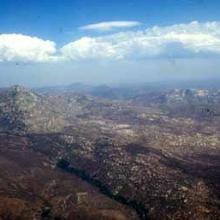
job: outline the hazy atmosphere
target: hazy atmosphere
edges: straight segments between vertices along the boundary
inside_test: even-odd
[[[209,0],[0,0],[0,220],[220,220],[220,0]]]
[[[118,1],[114,0],[108,1],[96,0],[92,1],[86,0],[53,0],[26,1],[18,0],[0,0],[0,85],[5,86],[16,84],[21,84],[31,86],[37,86],[70,84],[76,82],[93,83],[136,83],[143,82],[208,79],[219,78],[220,60],[220,17],[219,13],[220,3],[216,0],[181,0],[177,1],[173,0],[131,0],[127,1],[123,0]]]

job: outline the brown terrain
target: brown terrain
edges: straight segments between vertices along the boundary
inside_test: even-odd
[[[1,90],[0,97],[0,220],[51,219],[55,220],[94,219],[119,220],[123,219],[170,220],[220,220],[220,120],[219,116],[220,102],[220,92],[208,90],[177,90],[148,93],[142,92],[123,99],[123,94],[118,98],[105,98],[92,95],[68,91],[52,92],[34,92],[22,87],[17,86]]]

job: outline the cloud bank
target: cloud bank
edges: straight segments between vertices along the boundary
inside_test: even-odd
[[[32,37],[20,34],[1,34],[0,37],[0,61],[13,61],[30,62],[28,61],[35,62],[46,62],[51,61],[57,59],[55,58],[57,57],[53,56],[56,52],[56,48],[55,43],[51,41],[47,41],[40,39],[36,37]]]
[[[187,24],[179,24],[163,27],[157,26],[136,31],[126,31],[113,34],[96,37],[88,37],[86,36],[65,45],[61,48],[57,49],[54,42],[33,37],[17,34],[4,34],[0,35],[0,61],[48,62],[55,61],[73,61],[96,60],[131,60],[167,57],[171,58],[196,57],[211,57],[220,55],[220,22],[210,22],[200,23],[195,21]]]
[[[80,27],[79,29],[82,30],[105,31],[109,31],[120,28],[129,28],[139,26],[141,25],[141,23],[136,21],[115,21],[113,22],[102,22],[94,24],[92,24]]]
[[[162,27],[157,26],[143,30],[137,31],[122,32],[111,35],[96,37],[84,37],[68,44],[61,48],[61,52],[66,58],[75,60],[80,59],[125,59],[129,58],[133,59],[146,58],[162,57],[166,56],[175,58],[182,56],[197,56],[213,54],[220,54],[220,22],[212,22],[200,23],[195,21],[188,24],[179,24],[170,26]]]

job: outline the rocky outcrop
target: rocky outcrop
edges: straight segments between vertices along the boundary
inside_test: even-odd
[[[41,96],[34,93],[30,90],[20,86],[14,86],[10,88],[3,90],[0,94],[0,130],[6,132],[25,133],[29,133],[33,132],[38,133],[53,132],[57,132],[63,129],[67,123],[64,118],[61,112],[55,108],[57,107],[51,103],[45,98]]]

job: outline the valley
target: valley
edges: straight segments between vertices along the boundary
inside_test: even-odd
[[[19,86],[0,89],[0,148],[1,154],[0,161],[1,165],[0,180],[0,200],[7,205],[7,209],[0,207],[0,220],[46,219],[53,220],[93,219],[118,220],[124,219],[161,220],[218,220],[220,215],[220,119],[219,115],[220,103],[220,91],[216,89],[177,89],[149,90],[144,88],[140,91],[124,89],[117,90],[117,96],[109,95],[114,89],[99,87],[97,96],[96,89],[81,88],[69,89],[30,89]]]

